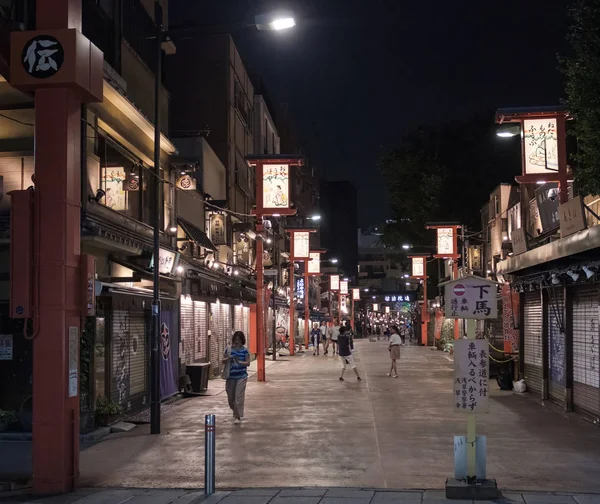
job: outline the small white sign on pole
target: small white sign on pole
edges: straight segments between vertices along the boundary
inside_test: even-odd
[[[447,318],[462,319],[494,319],[498,317],[497,311],[498,287],[498,283],[478,277],[471,276],[451,281],[445,284],[445,314]]]
[[[487,413],[489,409],[489,349],[487,339],[464,339],[454,341],[454,411],[462,413]]]

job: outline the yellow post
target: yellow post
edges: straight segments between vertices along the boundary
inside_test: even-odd
[[[469,413],[467,416],[467,481],[470,483],[476,479],[476,418],[474,413]],[[476,320],[472,319],[466,319],[467,327],[467,339],[472,340],[476,339],[475,332],[476,334]]]

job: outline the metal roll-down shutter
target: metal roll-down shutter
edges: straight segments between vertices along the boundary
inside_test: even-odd
[[[194,303],[191,298],[182,295],[180,302],[180,317],[181,331],[182,353],[180,356],[181,369],[180,370],[181,376],[184,376],[186,372],[186,365],[191,364],[195,361],[194,356],[194,334],[195,330],[194,307]]]
[[[566,372],[565,359],[565,304],[563,287],[549,288],[547,297],[548,301],[547,311],[548,343],[549,389],[548,390],[550,400],[558,404],[565,405],[565,399]]]
[[[208,346],[207,303],[202,301],[194,301],[194,316],[195,338],[194,356],[196,362],[209,360],[207,352]]]
[[[542,380],[543,376],[542,369],[542,308],[540,291],[525,292],[524,313],[524,377],[528,390],[541,395],[542,391]]]
[[[600,418],[600,376],[599,355],[600,351],[599,342],[600,335],[599,324],[599,313],[598,288],[593,286],[573,288],[573,312],[572,316],[573,326],[573,398],[575,410],[591,418],[596,419]]]

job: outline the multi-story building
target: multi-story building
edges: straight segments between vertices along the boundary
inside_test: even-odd
[[[170,95],[164,84],[160,90],[161,121],[160,186],[159,226],[162,231],[160,258],[152,258],[152,215],[154,207],[151,190],[155,182],[153,156],[154,83],[156,66],[154,44],[154,2],[138,0],[116,0],[112,2],[83,2],[83,33],[105,53],[103,101],[85,106],[81,117],[85,124],[81,137],[82,187],[81,253],[95,258],[95,313],[86,318],[82,334],[81,398],[82,408],[93,408],[98,397],[105,396],[122,405],[126,411],[140,409],[149,402],[148,376],[152,265],[158,262],[162,276],[162,321],[170,365],[163,368],[163,398],[176,393],[179,388],[179,374],[177,370],[179,339],[177,302],[180,290],[177,241],[169,231],[174,215],[175,192],[168,158],[177,151],[167,136]],[[0,210],[3,216],[5,238],[9,236],[7,216],[10,210],[9,191],[34,186],[34,133],[35,109],[32,97],[14,90],[5,81],[0,88],[0,108],[4,109],[3,127],[0,131],[0,175],[3,180],[3,198]],[[12,360],[0,362],[0,405],[14,410],[30,394],[31,352],[30,343],[18,335],[12,339],[14,350]],[[21,16],[21,28],[31,28],[33,2],[18,2],[20,6],[11,14]],[[14,330],[18,324],[7,320],[6,304],[2,304],[4,329]],[[1,263],[4,275],[8,279],[8,260]],[[171,43],[163,45],[163,55],[173,49]],[[168,1],[161,0],[163,12],[168,13]],[[9,244],[5,241],[2,253],[7,257]],[[3,22],[3,31],[11,26]],[[4,288],[4,301],[9,296]]]

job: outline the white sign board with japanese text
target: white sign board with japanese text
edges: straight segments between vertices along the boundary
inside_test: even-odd
[[[415,277],[424,277],[424,270],[425,258],[423,257],[413,257],[412,260],[412,276]]]
[[[443,256],[452,256],[456,253],[454,249],[454,236],[455,228],[451,227],[442,227],[437,229],[437,254]]]
[[[263,169],[263,209],[273,210],[289,208],[289,165],[264,164]]]
[[[497,296],[498,287],[496,282],[491,281],[478,277],[472,276],[458,279],[444,284],[445,288],[445,314],[447,318],[462,319],[494,319],[498,317]]]
[[[345,281],[340,281],[340,291],[342,295],[348,295],[348,291],[349,285],[348,287],[349,282],[344,280]]]
[[[523,124],[525,168],[525,174],[537,174],[558,173],[558,151],[557,122],[555,118],[541,119],[525,120]]]
[[[330,275],[330,291],[338,291],[340,288],[340,282],[339,275]]]
[[[310,256],[311,260],[307,262],[308,274],[315,275],[321,274],[320,273],[320,253],[318,252],[310,252]]]
[[[487,413],[489,409],[489,346],[486,339],[461,339],[454,342],[454,411],[464,413]]]
[[[309,232],[293,232],[293,237],[294,255],[293,259],[305,259],[310,257],[309,252],[310,254],[310,236]]]
[[[175,268],[178,258],[178,254],[165,249],[161,248],[159,252],[159,270],[160,274],[171,274]],[[153,269],[154,265],[154,257],[153,257],[150,264],[150,269]]]
[[[355,301],[360,301],[360,289],[356,288],[355,288],[353,289],[352,290],[352,299]]]

